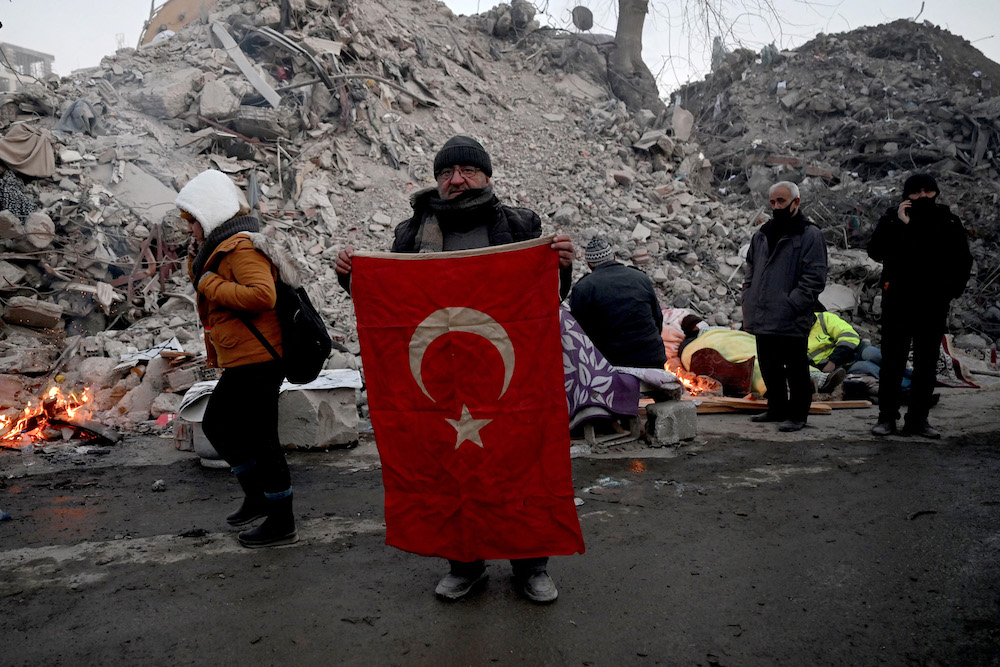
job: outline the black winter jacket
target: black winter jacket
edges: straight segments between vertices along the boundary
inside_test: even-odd
[[[663,316],[650,279],[640,270],[614,262],[608,262],[594,268],[593,272],[582,278],[573,288],[569,301],[572,314],[599,350],[612,365],[646,368],[662,368],[667,361],[661,333]]]
[[[502,245],[541,237],[541,222],[539,216],[529,209],[502,205],[495,196],[493,202],[495,217],[487,227],[489,246]],[[429,188],[415,194],[411,201],[414,213],[411,217],[397,225],[391,252],[414,253],[420,250],[416,245],[416,236],[425,217],[431,215],[427,202],[436,195],[435,189]],[[572,278],[572,267],[560,267],[560,299],[565,299],[569,292]],[[349,277],[338,274],[339,283],[349,291]]]
[[[764,224],[752,238],[746,259],[747,265],[742,294],[744,330],[755,335],[767,335],[808,336],[814,320],[815,305],[826,283],[827,271],[827,251],[822,232],[804,217],[800,211],[791,220],[793,232],[778,239],[772,253],[766,234],[774,223],[773,219]]]
[[[965,230],[960,220],[946,205],[936,204],[930,215],[920,216],[911,213],[909,223],[904,223],[898,218],[897,207],[890,208],[880,219],[871,237],[868,247],[869,257],[883,264],[881,282],[884,298],[896,301],[920,301],[935,305],[943,305],[962,294],[970,275],[972,259]]]

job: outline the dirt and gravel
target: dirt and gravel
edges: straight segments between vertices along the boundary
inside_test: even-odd
[[[512,592],[507,563],[493,562],[485,591],[460,603],[442,604],[431,593],[444,564],[385,547],[379,462],[370,436],[355,449],[290,453],[301,538],[294,546],[267,550],[243,550],[222,518],[237,503],[238,489],[228,472],[208,469],[164,438],[135,437],[99,452],[43,452],[26,468],[19,452],[0,451],[0,506],[13,517],[0,523],[0,621],[5,665],[141,663],[148,664],[646,664],[735,665],[811,664],[1000,664],[1000,450],[997,445],[1000,406],[997,385],[979,390],[945,388],[930,417],[946,436],[940,441],[870,437],[876,409],[844,410],[812,418],[803,433],[781,434],[740,414],[698,416],[699,437],[674,449],[633,446],[572,461],[587,554],[553,559],[550,567],[561,597],[552,607],[535,607]]]

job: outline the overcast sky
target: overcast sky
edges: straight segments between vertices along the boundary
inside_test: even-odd
[[[0,40],[55,55],[55,71],[63,76],[76,69],[97,65],[102,57],[115,51],[120,37],[125,46],[135,46],[150,8],[150,0],[0,0]],[[729,47],[738,40],[755,49],[773,41],[785,49],[805,42],[819,32],[835,33],[917,15],[921,8],[921,0],[822,0],[815,2],[800,0],[772,0],[783,19],[780,26],[755,19],[746,9],[753,0],[721,0],[732,9],[732,31],[726,38]],[[678,83],[700,78],[706,70],[712,36],[684,16],[682,0],[650,0],[651,14],[647,20],[644,38],[644,59],[661,82],[661,94],[667,95]],[[969,40],[990,59],[1000,62],[1000,0],[926,0],[921,17]],[[543,22],[572,30],[569,11],[579,3],[589,8],[595,14],[594,32],[614,34],[616,4],[607,0],[549,0]],[[496,5],[496,0],[445,0],[457,14],[473,14]]]

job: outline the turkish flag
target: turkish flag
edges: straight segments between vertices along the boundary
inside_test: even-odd
[[[571,476],[567,401],[565,393],[558,311],[558,259],[547,238],[471,251],[417,254],[356,253],[352,261],[352,285],[371,419],[382,464],[388,544],[410,552],[462,561],[566,555],[584,551]]]

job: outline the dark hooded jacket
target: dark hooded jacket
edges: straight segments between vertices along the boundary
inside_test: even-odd
[[[789,221],[786,229],[777,234],[775,219],[769,220],[752,238],[746,259],[747,265],[742,294],[744,329],[753,334],[798,336],[807,337],[814,320],[814,307],[825,285],[827,274],[827,252],[822,232],[798,211]]]
[[[868,247],[869,256],[883,265],[881,280],[884,298],[898,303],[918,301],[929,305],[940,306],[961,295],[970,276],[972,259],[965,230],[959,218],[950,211],[949,207],[935,202],[923,211],[910,208],[910,223],[904,223],[898,218],[897,207],[890,207],[881,218],[872,235]]]

